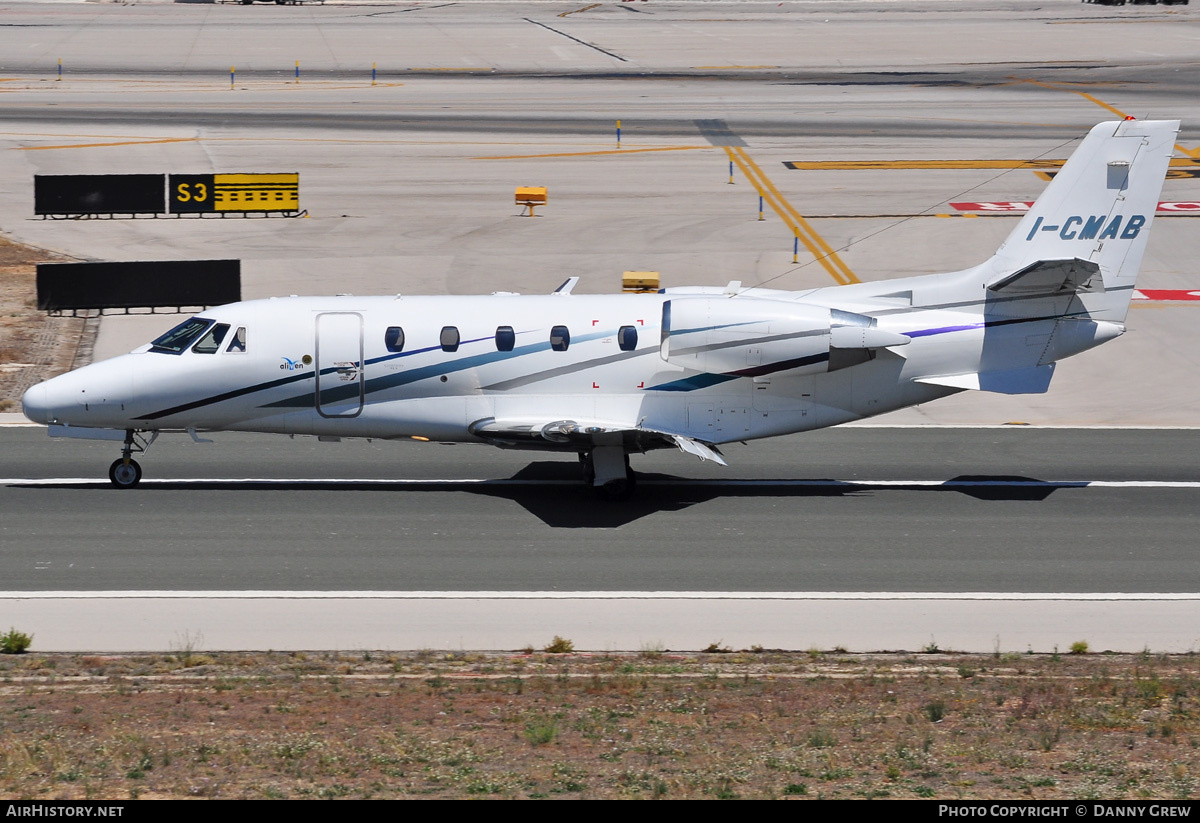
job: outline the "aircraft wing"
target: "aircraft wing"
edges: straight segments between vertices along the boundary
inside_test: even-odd
[[[686,435],[652,428],[599,421],[514,419],[500,419],[488,417],[475,421],[468,428],[471,434],[493,445],[505,448],[522,448],[570,451],[582,451],[598,446],[621,446],[628,450],[639,451],[674,447],[705,460],[710,460],[724,466],[726,462],[716,446]]]

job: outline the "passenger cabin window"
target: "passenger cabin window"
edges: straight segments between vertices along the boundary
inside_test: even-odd
[[[450,352],[455,352],[459,346],[460,340],[460,336],[457,327],[447,326],[442,329],[440,335],[440,344],[443,351]]]
[[[226,349],[226,352],[239,353],[246,353],[246,331],[245,327],[239,327],[231,339]]]
[[[216,324],[200,341],[193,346],[192,351],[199,354],[212,354],[218,351],[223,340],[230,328],[230,324]]]
[[[204,331],[212,324],[211,320],[193,316],[164,334],[152,342],[150,351],[178,355],[199,338]]]
[[[400,327],[388,327],[385,333],[385,345],[388,352],[401,352],[404,347],[405,338],[403,329]]]
[[[632,351],[636,349],[638,338],[636,327],[630,326],[623,326],[619,328],[617,337],[620,349],[624,351]]]
[[[497,351],[501,351],[508,352],[513,350],[515,345],[515,333],[513,327],[509,326],[500,326],[496,328],[495,341]]]
[[[569,348],[570,336],[567,326],[558,325],[553,327],[550,334],[550,338],[551,348],[555,351],[565,351]]]

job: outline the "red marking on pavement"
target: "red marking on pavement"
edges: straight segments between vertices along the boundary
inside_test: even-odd
[[[1033,201],[1001,201],[999,202],[950,202],[949,206],[961,212],[981,212],[985,213],[1014,212],[1018,213],[1027,211],[1033,206]],[[1178,201],[1172,202],[1164,201],[1157,204],[1157,213],[1195,213],[1200,214],[1200,201]]]
[[[1132,299],[1146,301],[1200,301],[1200,290],[1166,290],[1144,289],[1135,289]]]
[[[949,202],[950,207],[963,212],[1025,212],[1034,204],[1030,202],[1018,202]]]

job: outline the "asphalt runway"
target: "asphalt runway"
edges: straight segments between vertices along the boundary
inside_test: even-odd
[[[51,440],[31,428],[3,430],[4,484],[0,492],[0,533],[5,543],[5,589],[28,591],[103,590],[563,591],[764,592],[1200,592],[1195,535],[1200,519],[1200,468],[1195,463],[1196,433],[1174,430],[841,429],[730,449],[731,470],[710,467],[680,453],[653,453],[634,460],[642,473],[636,500],[615,504],[598,500],[581,484],[575,460],[477,447],[381,442],[335,444],[273,436],[214,435],[217,444],[195,445],[185,436],[165,436],[145,455],[143,486],[130,492],[111,489],[104,474],[117,448]]]
[[[792,289],[832,285],[831,273],[804,253],[793,263],[791,231],[771,212],[760,222],[755,187],[731,170],[721,134],[731,135],[862,281],[961,269],[989,256],[1017,220],[1011,213],[967,219],[952,201],[1032,201],[1046,184],[1033,170],[991,168],[985,162],[1063,158],[1092,124],[1127,115],[1183,118],[1177,158],[1200,159],[1199,8],[1036,3],[751,2],[647,3],[486,2],[308,7],[0,2],[0,231],[81,261],[239,257],[245,298],[282,294],[544,292],[581,275],[580,293],[614,291],[622,270],[661,270],[667,285],[754,283]],[[1026,428],[850,428],[731,449],[728,471],[667,452],[638,459],[642,495],[625,508],[598,503],[577,483],[571,461],[461,446],[306,441],[221,434],[211,447],[165,437],[145,458],[146,486],[131,495],[100,482],[116,450],[108,443],[50,442],[34,428],[0,428],[0,621],[35,633],[39,649],[160,649],[204,635],[209,648],[511,648],[571,635],[579,648],[702,647],[720,638],[733,646],[968,649],[1045,650],[1087,638],[1094,648],[1188,650],[1197,644],[1196,502],[1200,301],[1135,303],[1124,338],[1061,364],[1046,396],[964,394],[881,418],[880,424],[1035,425]],[[34,174],[170,172],[300,171],[306,219],[41,221],[32,215]],[[1200,237],[1192,211],[1156,219],[1139,288],[1195,290]],[[98,358],[131,349],[178,322],[178,315],[103,317],[95,349]],[[511,198],[515,185],[548,185],[551,201],[536,220],[521,220]],[[1181,166],[1164,187],[1163,201],[1200,202],[1200,176]],[[979,168],[919,169],[917,161],[985,161]],[[869,161],[872,170],[846,170],[840,161]],[[833,164],[798,172],[794,160]]]

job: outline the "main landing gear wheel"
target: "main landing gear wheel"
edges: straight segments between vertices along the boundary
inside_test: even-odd
[[[619,447],[596,447],[591,452],[580,454],[585,482],[593,487],[598,495],[603,499],[613,501],[627,500],[633,496],[636,486],[636,475],[630,467],[628,455]]]
[[[627,470],[626,478],[611,480],[596,489],[603,500],[614,501],[623,501],[631,499],[634,495],[636,488],[636,474],[631,470]]]
[[[109,471],[109,479],[115,487],[122,489],[132,488],[138,485],[142,477],[142,469],[136,460],[120,458],[111,464]]]

